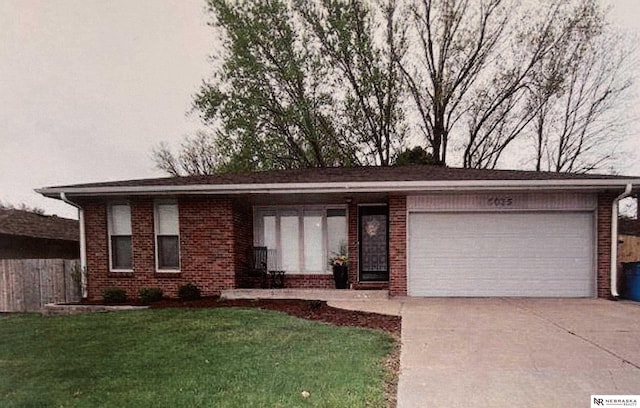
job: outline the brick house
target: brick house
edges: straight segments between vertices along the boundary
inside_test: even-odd
[[[140,286],[161,287],[167,295],[174,296],[179,286],[189,282],[197,284],[205,295],[218,294],[221,290],[250,286],[253,247],[268,248],[268,269],[285,271],[285,286],[293,288],[332,288],[334,284],[328,260],[337,253],[349,253],[349,285],[354,289],[385,288],[393,296],[485,296],[606,297],[617,295],[616,245],[617,201],[639,184],[639,178],[518,171],[464,169],[432,166],[303,169],[220,175],[150,179],[50,187],[37,190],[43,195],[73,203],[80,208],[89,298],[99,298],[104,287],[124,287],[132,297]]]
[[[54,216],[48,216],[18,209],[0,208],[0,259],[79,259],[79,224],[77,220],[67,219]]]

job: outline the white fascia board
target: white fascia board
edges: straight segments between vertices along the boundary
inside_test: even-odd
[[[174,185],[140,186],[84,187],[55,187],[39,189],[35,192],[51,197],[57,197],[61,193],[77,196],[139,195],[162,194],[198,194],[221,195],[250,194],[293,194],[350,193],[415,192],[505,190],[573,190],[606,189],[624,188],[627,184],[640,185],[640,179],[557,179],[555,180],[470,180],[436,181],[404,181],[358,182],[295,183],[234,184],[202,185]]]

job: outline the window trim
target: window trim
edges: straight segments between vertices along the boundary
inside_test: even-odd
[[[264,227],[262,219],[263,216],[275,216],[276,240],[277,259],[275,263],[280,267],[282,266],[281,236],[280,221],[281,214],[295,212],[298,218],[298,240],[299,244],[298,263],[298,270],[285,271],[294,275],[328,275],[333,274],[328,262],[330,255],[327,216],[328,210],[344,210],[345,228],[345,241],[348,247],[349,233],[349,214],[348,205],[344,204],[329,204],[327,205],[286,205],[258,206],[254,207],[254,245],[261,246],[264,232]],[[304,250],[304,215],[305,211],[322,211],[322,249],[325,265],[323,269],[318,271],[307,271],[304,269],[305,265]]]
[[[108,252],[108,260],[109,272],[118,273],[130,273],[134,272],[133,245],[133,226],[131,214],[132,207],[129,201],[115,201],[107,203],[107,230]],[[113,264],[113,253],[112,236],[118,236],[122,237],[129,236],[131,244],[131,268],[115,268]],[[125,206],[129,207],[129,226],[131,231],[131,235],[116,235],[112,233],[113,225],[112,214],[112,208],[115,206]]]
[[[178,200],[167,199],[163,200],[158,200],[154,201],[154,246],[155,268],[155,273],[168,274],[176,274],[181,273],[182,260],[181,257],[180,230],[180,209]],[[158,237],[161,236],[177,236],[178,268],[160,268],[159,259],[159,252]],[[162,235],[158,234],[159,228],[159,217],[158,208],[162,205],[176,205],[178,220],[177,219],[178,227],[178,235]]]

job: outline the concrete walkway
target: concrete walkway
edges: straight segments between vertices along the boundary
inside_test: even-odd
[[[590,406],[590,394],[640,394],[640,304],[590,299],[433,299],[404,299],[401,311],[403,319],[402,328],[401,370],[398,389],[398,408],[421,407],[567,407]]]
[[[399,316],[401,311],[402,299],[389,299],[388,291],[384,290],[348,290],[316,289],[235,289],[223,291],[220,297],[228,299],[287,299],[320,300],[326,301],[329,306],[350,310],[354,310]]]

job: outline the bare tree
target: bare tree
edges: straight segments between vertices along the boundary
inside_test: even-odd
[[[436,160],[446,164],[449,144],[449,137],[453,127],[465,111],[464,102],[474,85],[483,73],[501,38],[508,20],[507,8],[503,6],[503,0],[479,0],[475,1],[463,0],[423,0],[418,4],[410,5],[410,18],[417,44],[411,51],[411,58],[405,59],[401,67],[407,81],[408,88],[421,121],[421,128]]]
[[[25,211],[39,215],[45,215],[45,210],[39,207],[34,207],[30,206],[23,202],[16,206],[16,205],[11,204],[0,201],[0,209],[15,210]]]
[[[501,54],[501,60],[493,63],[494,70],[489,77],[493,79],[483,87],[477,88],[469,102],[468,138],[465,142],[463,161],[464,167],[494,168],[506,148],[515,140],[522,135],[540,111],[550,110],[544,98],[558,92],[565,78],[562,72],[567,64],[574,63],[575,59],[570,51],[588,46],[600,30],[603,17],[595,0],[580,0],[576,2],[555,1],[541,18],[529,17],[530,13],[524,13],[529,22],[526,29],[518,28],[509,36],[512,40],[508,54],[510,59]],[[544,72],[545,84],[539,97],[530,97],[540,72]]]
[[[202,131],[198,131],[192,136],[186,136],[183,141],[177,154],[174,154],[166,143],[162,143],[152,151],[152,156],[157,168],[167,173],[172,176],[197,175],[207,175],[212,174],[224,164],[220,151],[213,136]]]
[[[410,6],[416,46],[401,65],[421,123],[420,127],[436,159],[446,164],[450,148],[461,149],[463,167],[495,168],[503,154],[513,142],[523,137],[535,123],[564,109],[548,101],[571,87],[571,66],[582,79],[590,70],[586,67],[593,64],[588,58],[576,58],[586,54],[583,49],[602,50],[605,45],[596,41],[601,30],[604,17],[596,0],[555,0],[535,3],[526,7],[515,0],[422,0],[418,5]],[[562,158],[557,158],[556,170],[577,170],[576,161],[566,157],[567,150],[584,156],[590,147],[574,136],[571,141],[562,139]],[[602,101],[589,113],[572,116],[573,123],[568,129],[584,128],[606,104]],[[610,67],[599,75],[601,81],[614,80],[621,72]],[[613,101],[619,94],[615,85],[608,88],[608,101]],[[570,99],[575,101],[575,91]],[[608,139],[600,132],[601,139]]]
[[[630,119],[623,109],[632,83],[629,74],[633,54],[625,44],[624,39],[605,30],[599,33],[592,41],[574,44],[567,54],[570,58],[562,59],[563,64],[555,70],[533,89],[532,97],[540,101],[542,108],[537,112],[535,126],[532,133],[535,144],[535,160],[536,170],[546,170],[560,172],[587,172],[596,170],[612,163],[615,159],[616,153]]]

